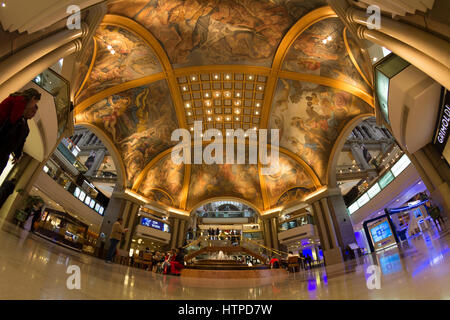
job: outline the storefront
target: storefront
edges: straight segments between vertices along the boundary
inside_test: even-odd
[[[46,208],[43,212],[40,219],[36,224],[36,234],[61,245],[81,252],[92,253],[97,239],[98,235],[88,231],[89,226],[83,223],[77,219],[66,213],[52,209]]]

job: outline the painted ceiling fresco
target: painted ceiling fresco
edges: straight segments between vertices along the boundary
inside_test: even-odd
[[[197,65],[220,64],[249,64],[270,67],[276,50],[284,35],[295,22],[310,11],[327,4],[325,0],[228,0],[162,0],[132,1],[134,5],[130,7],[130,1],[119,0],[112,2],[109,6],[109,13],[113,14],[124,15],[135,20],[147,28],[162,44],[174,68]]]
[[[326,77],[346,82],[367,92],[371,90],[360,75],[349,57],[344,41],[343,36],[344,25],[339,18],[329,18],[314,24],[300,35],[295,41],[287,53],[283,65],[284,70]],[[361,51],[353,49],[353,54],[360,64],[364,65]],[[355,43],[349,33],[346,34],[350,40],[349,43],[354,47]]]
[[[98,50],[94,66],[82,91],[77,98],[78,103],[90,96],[101,91],[124,82],[145,77],[149,75],[161,72],[162,68],[156,56],[150,46],[136,35],[122,28],[111,26],[100,26],[96,33],[97,49]]]
[[[166,80],[162,80],[147,85],[131,89],[106,98],[82,111],[76,115],[76,122],[87,122],[95,125],[104,130],[119,149],[127,172],[128,182],[132,185],[137,176],[152,159],[158,154],[174,145],[170,140],[172,131],[178,128],[178,124]]]
[[[301,199],[306,194],[315,190],[314,184],[310,176],[306,172],[304,168],[293,160],[284,155],[280,154],[279,165],[279,169],[277,173],[272,175],[265,175],[264,178],[271,207],[274,206],[281,195],[287,190],[298,186],[302,192],[297,194],[297,199]]]
[[[341,130],[349,120],[359,114],[372,112],[372,108],[363,101],[349,93],[328,87],[307,82],[279,79],[269,118],[269,129],[279,129],[280,141],[281,146],[299,155],[316,173],[323,184],[326,180],[325,175],[331,150]]]
[[[138,192],[151,199],[151,194],[160,189],[164,191],[172,197],[174,206],[180,207],[181,198],[182,194],[181,194],[184,176],[185,167],[184,164],[176,164],[172,162],[170,152],[169,154],[157,162],[147,173],[143,181],[138,190]]]
[[[117,0],[108,2],[108,14],[128,17],[144,27],[159,41],[174,70],[167,68],[164,79],[145,84],[142,80],[135,87],[104,98],[107,94],[97,96],[100,100],[87,107],[86,99],[107,89],[163,71],[154,50],[132,30],[133,24],[127,25],[130,30],[111,25],[102,25],[96,32],[98,51],[94,61],[94,67],[75,102],[80,107],[75,109],[77,123],[90,123],[102,129],[116,146],[126,171],[126,187],[133,187],[138,176],[155,157],[175,145],[170,139],[173,131],[185,120],[189,125],[193,111],[200,118],[204,115],[196,104],[209,106],[194,85],[201,87],[196,83],[185,88],[198,94],[197,100],[186,100],[185,95],[174,97],[170,95],[183,90],[184,82],[173,84],[172,79],[191,79],[203,73],[194,67],[209,65],[208,75],[247,73],[241,66],[262,66],[270,68],[280,43],[291,27],[301,18],[313,10],[327,5],[327,0]],[[326,172],[331,150],[343,127],[353,118],[362,113],[373,113],[373,109],[365,102],[350,93],[370,96],[372,91],[354,65],[344,42],[344,26],[338,18],[326,18],[310,26],[295,40],[287,51],[281,70],[304,74],[301,79],[314,77],[316,83],[326,83],[329,78],[334,79],[333,86],[342,90],[310,82],[278,78],[271,102],[265,100],[272,96],[271,86],[262,86],[255,98],[255,114],[262,118],[263,112],[268,112],[268,129],[280,129],[280,145],[299,156],[315,173],[322,184],[326,184]],[[198,203],[216,197],[230,197],[244,199],[260,209],[283,205],[302,198],[316,189],[305,167],[286,155],[280,153],[280,173],[264,177],[267,199],[262,197],[261,184],[256,165],[191,165],[191,176],[187,182],[188,198],[182,200],[185,166],[172,164],[169,154],[158,161],[145,175],[136,191],[151,200],[167,205],[189,210]],[[371,65],[363,57],[355,39],[347,32],[349,50],[365,75],[369,74]],[[93,48],[92,43],[79,60],[79,75],[75,81],[76,87],[81,85],[90,66]],[[274,74],[254,71],[258,77],[264,77],[263,85]],[[228,71],[217,65],[232,65]],[[349,84],[360,90],[351,90],[344,84]],[[175,69],[188,66],[193,68],[182,70]],[[204,122],[210,121],[205,115]],[[219,113],[215,109],[208,112]]]

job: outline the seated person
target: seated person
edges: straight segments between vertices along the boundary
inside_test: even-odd
[[[279,259],[273,256],[270,261],[271,270],[272,269],[278,269],[280,268],[280,264]]]
[[[181,273],[181,269],[185,268],[184,267],[184,257],[182,254],[180,249],[172,249],[172,253],[173,253],[170,263],[171,263],[170,272],[171,274],[179,276]]]

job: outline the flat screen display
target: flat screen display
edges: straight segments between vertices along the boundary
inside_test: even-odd
[[[86,193],[83,191],[80,192],[79,200],[84,201],[86,196]]]
[[[378,183],[381,189],[385,188],[394,178],[394,176],[390,170],[378,181]]]
[[[89,205],[91,200],[90,196],[86,196],[84,203],[87,205]]]
[[[381,241],[391,236],[392,235],[392,231],[388,222],[389,221],[385,221],[370,229],[370,232],[372,236],[374,243],[380,242]]]
[[[143,217],[141,221],[141,225],[149,227],[160,230],[162,231],[164,227],[162,226],[165,225],[161,222],[154,220],[153,220],[149,218]]]
[[[100,215],[103,215],[104,209],[103,207],[100,207],[99,212]]]
[[[368,194],[370,198],[374,198],[381,190],[380,185],[379,187],[378,183],[374,183],[376,184],[370,188],[367,193],[368,193]]]
[[[421,208],[418,208],[413,211],[415,218],[417,218],[422,217],[422,213],[420,209]]]
[[[95,201],[96,200],[92,199],[89,206],[91,206],[89,207],[93,209],[95,205]]]
[[[77,198],[79,198],[80,194],[80,190],[81,191],[77,186],[74,192],[74,196]]]
[[[99,212],[100,206],[98,203],[95,205],[95,211],[98,212]]]

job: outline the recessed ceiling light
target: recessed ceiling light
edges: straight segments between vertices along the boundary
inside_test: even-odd
[[[188,87],[184,86],[181,88],[185,91],[188,89],[186,88]]]

